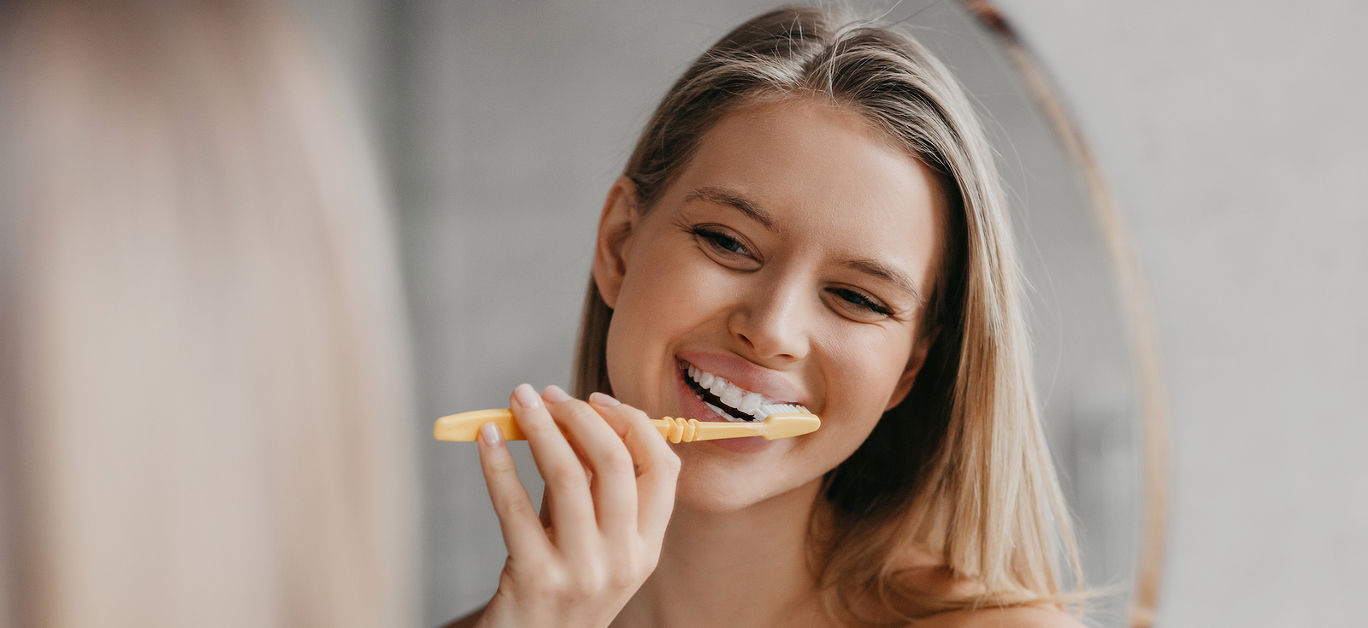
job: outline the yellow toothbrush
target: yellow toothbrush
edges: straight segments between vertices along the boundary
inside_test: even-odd
[[[758,436],[771,440],[799,436],[813,432],[820,427],[820,419],[802,406],[781,404],[764,404],[760,409],[766,416],[765,421],[745,422],[710,422],[668,417],[651,420],[662,436],[674,443]],[[438,419],[434,426],[434,438],[445,441],[475,441],[482,424],[493,422],[499,428],[505,440],[526,440],[509,409],[491,409],[452,414]]]

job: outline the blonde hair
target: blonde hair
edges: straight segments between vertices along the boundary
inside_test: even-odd
[[[409,410],[406,341],[383,193],[356,114],[343,103],[290,18],[269,2],[48,1],[10,5],[0,20],[0,158],[5,174],[3,278],[4,395],[3,480],[0,624],[39,626],[379,626],[412,624],[412,457],[404,429]]]
[[[1075,580],[1081,580],[1071,526],[1040,427],[1033,397],[1030,352],[1022,312],[1019,271],[1003,194],[984,132],[964,92],[946,68],[911,38],[892,30],[850,20],[816,8],[782,8],[754,18],[733,30],[701,55],[667,93],[644,130],[623,174],[636,184],[640,206],[647,211],[689,160],[705,133],[732,109],[755,100],[792,97],[823,98],[856,111],[939,177],[950,208],[937,280],[919,326],[931,347],[908,398],[886,413],[859,449],[825,477],[823,494],[835,516],[829,526],[814,525],[811,541],[814,568],[831,612],[851,622],[900,622],[943,610],[1058,602],[1067,598],[1056,558],[1067,555]],[[575,361],[576,392],[609,391],[604,343],[612,314],[590,280]],[[963,586],[937,591],[921,590],[909,576],[904,560],[911,546],[925,546]]]

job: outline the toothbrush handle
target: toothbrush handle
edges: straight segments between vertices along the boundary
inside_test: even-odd
[[[487,423],[494,423],[503,435],[504,440],[526,440],[509,409],[504,408],[465,412],[442,417],[434,424],[434,436],[437,440],[450,441],[476,441],[481,426]]]
[[[763,436],[765,423],[702,422],[695,419],[666,417],[652,420],[663,437],[673,443],[688,442],[755,436]]]
[[[492,422],[497,426],[505,440],[526,440],[525,436],[518,427],[509,409],[490,409],[455,414],[442,417],[434,424],[434,436],[437,440],[450,441],[476,441],[481,426]],[[665,418],[651,420],[662,437],[674,443],[763,435],[763,423],[745,423],[701,422],[697,419]]]

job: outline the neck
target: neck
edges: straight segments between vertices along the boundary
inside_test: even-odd
[[[657,568],[619,615],[613,626],[652,626],[767,625],[801,626],[810,623],[824,624],[816,583],[808,563],[809,519],[818,500],[820,480],[738,511],[720,512],[701,511],[681,505],[674,512],[666,534]]]

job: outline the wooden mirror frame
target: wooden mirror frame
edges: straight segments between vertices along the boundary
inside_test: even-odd
[[[1110,262],[1110,269],[1117,286],[1127,339],[1136,362],[1140,397],[1140,446],[1142,522],[1129,623],[1133,628],[1148,628],[1154,625],[1164,554],[1167,514],[1168,456],[1167,422],[1154,323],[1135,256],[1125,235],[1117,202],[1106,184],[1100,168],[1067,109],[1034,55],[1024,44],[1017,32],[990,0],[959,0],[994,38],[1012,66],[1019,72],[1032,99],[1036,102],[1071,162],[1084,179],[1089,204],[1100,231]]]

